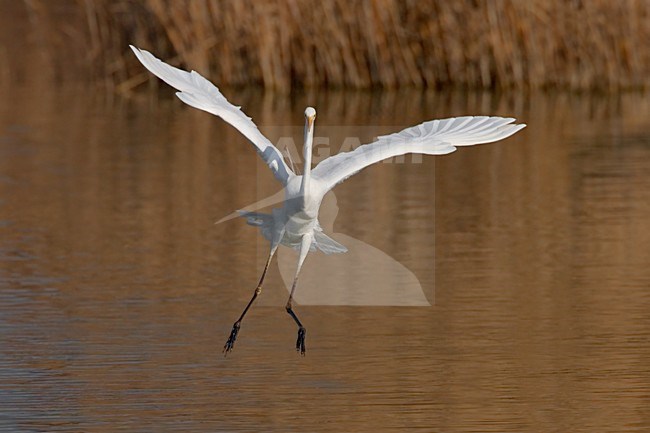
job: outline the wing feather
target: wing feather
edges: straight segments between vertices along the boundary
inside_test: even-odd
[[[260,132],[250,117],[243,113],[240,108],[228,102],[215,85],[195,71],[187,72],[163,62],[147,51],[130,46],[138,59],[149,71],[168,84],[178,90],[176,94],[180,100],[191,106],[218,116],[241,132],[255,147],[257,152],[273,172],[274,176],[285,186],[289,179],[295,175],[285,162],[280,151]]]
[[[511,124],[515,119],[509,118],[482,116],[466,116],[454,118],[428,121],[392,134],[378,137],[375,142],[363,145],[351,151],[338,154],[324,160],[313,169],[312,176],[319,180],[325,191],[329,190],[339,183],[366,167],[385,159],[411,153],[417,153],[433,155],[443,155],[455,151],[457,146],[466,146],[494,142],[509,137],[525,127],[525,124]]]

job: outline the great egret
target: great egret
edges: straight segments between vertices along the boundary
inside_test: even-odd
[[[318,220],[319,208],[324,195],[336,185],[366,167],[388,158],[413,153],[441,155],[453,152],[457,147],[493,142],[509,137],[526,126],[512,123],[516,120],[511,118],[481,116],[470,116],[428,121],[393,134],[379,137],[376,141],[325,159],[312,169],[312,148],[316,110],[308,106],[304,112],[305,120],[303,156],[304,160],[303,175],[297,175],[287,166],[280,151],[261,133],[251,119],[242,112],[240,108],[229,103],[216,86],[195,71],[187,72],[164,63],[147,51],[130,46],[141,63],[152,73],[177,90],[177,97],[187,104],[220,117],[238,130],[249,140],[284,188],[284,202],[282,207],[273,209],[271,214],[241,212],[249,224],[260,227],[263,236],[270,241],[270,252],[258,284],[251,299],[233,326],[224,348],[225,355],[232,350],[244,317],[259,294],[271,261],[279,245],[283,245],[299,251],[297,265],[290,294],[285,309],[298,326],[296,349],[304,356],[306,330],[293,310],[292,302],[301,268],[309,251],[319,250],[327,254],[347,252],[346,248],[323,233]]]

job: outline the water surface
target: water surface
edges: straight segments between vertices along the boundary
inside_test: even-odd
[[[231,326],[259,279],[266,247],[258,232],[239,220],[213,225],[220,217],[277,191],[277,185],[245,140],[220,120],[180,105],[166,93],[112,101],[85,88],[3,88],[0,121],[0,429],[6,431],[496,431],[643,431],[650,428],[650,266],[650,99],[641,95],[604,96],[435,93],[317,93],[288,98],[234,90],[225,93],[252,116],[273,141],[293,134],[298,144],[303,108],[310,103],[319,109],[318,126],[341,139],[357,126],[361,140],[433,118],[467,114],[513,115],[530,126],[503,143],[463,149],[446,157],[425,157],[420,164],[380,164],[336,188],[339,211],[333,230],[376,248],[413,272],[432,307],[299,306],[297,310],[308,329],[306,358],[294,353],[295,326],[282,307],[286,294],[278,267],[273,265],[263,297],[246,319],[232,357],[220,353]],[[370,290],[350,284],[347,290]]]

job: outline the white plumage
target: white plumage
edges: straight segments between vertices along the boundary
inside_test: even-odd
[[[295,175],[285,163],[281,153],[258,129],[251,119],[243,113],[239,107],[229,103],[216,86],[195,71],[187,72],[167,64],[158,59],[147,51],[130,46],[139,60],[148,70],[178,91],[176,95],[184,102],[189,105],[220,117],[239,131],[254,144],[258,153],[271,169],[277,179],[285,186],[289,178]]]
[[[522,124],[513,124],[514,118],[470,116],[428,121],[392,134],[379,137],[375,142],[361,146],[349,152],[341,153],[324,160],[312,169],[311,164],[314,124],[317,112],[310,106],[305,111],[304,171],[302,175],[296,175],[285,162],[280,151],[261,133],[251,119],[242,112],[239,107],[230,104],[215,86],[195,71],[187,72],[164,63],[148,52],[131,46],[136,56],[147,69],[178,91],[176,95],[187,104],[218,116],[239,130],[255,147],[258,153],[284,187],[285,197],[282,207],[274,209],[271,214],[248,212],[240,213],[250,225],[260,227],[261,233],[271,242],[271,250],[263,274],[253,297],[240,317],[235,323],[224,349],[225,354],[232,350],[242,319],[259,293],[268,267],[278,246],[283,245],[297,249],[299,256],[293,287],[287,305],[287,311],[300,327],[295,348],[304,354],[304,344],[305,330],[292,309],[292,299],[300,269],[309,252],[318,249],[328,254],[346,252],[346,248],[324,234],[318,222],[319,207],[325,194],[336,185],[368,166],[388,158],[413,153],[432,155],[443,155],[455,151],[457,147],[493,142],[509,137],[526,126]]]
[[[425,122],[419,125],[407,128],[399,132],[379,137],[377,141],[359,147],[352,151],[338,154],[322,161],[313,171],[313,176],[323,182],[327,192],[336,185],[367,166],[389,158],[411,153],[416,153],[432,155],[441,155],[450,153],[456,150],[456,146],[463,146],[493,142],[506,138],[525,127],[523,124],[515,125],[511,124],[516,119],[510,118],[479,116],[475,117],[467,116]]]

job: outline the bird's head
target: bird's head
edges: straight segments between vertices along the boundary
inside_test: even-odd
[[[312,107],[307,107],[305,110],[305,116],[308,128],[310,129],[314,127],[313,126],[316,116],[316,110]]]

